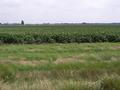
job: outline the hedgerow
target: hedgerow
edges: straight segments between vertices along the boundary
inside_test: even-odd
[[[88,43],[103,42],[120,42],[120,35],[114,34],[101,33],[99,34],[88,34],[72,33],[45,33],[47,34],[43,33],[45,34],[41,33],[37,33],[39,34],[35,33],[27,34],[28,33],[24,34],[16,34],[4,33],[0,33],[0,43],[3,44],[33,44],[48,43]]]

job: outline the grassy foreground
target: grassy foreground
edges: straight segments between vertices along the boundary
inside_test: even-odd
[[[120,90],[120,43],[87,43],[83,44],[53,44],[31,45],[1,45],[0,48],[0,90]]]

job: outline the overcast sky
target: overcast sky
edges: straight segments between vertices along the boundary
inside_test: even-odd
[[[13,23],[18,22],[19,22],[23,19],[26,23],[63,23],[72,23],[89,22],[93,22],[91,23],[100,22],[120,22],[120,0],[0,0],[0,22],[4,23],[7,22]]]

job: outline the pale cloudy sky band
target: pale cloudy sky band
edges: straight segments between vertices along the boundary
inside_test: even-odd
[[[89,22],[93,23],[98,22],[120,22],[120,1],[118,0],[0,0],[0,22],[14,22],[12,23],[18,22],[22,19],[25,20],[26,23],[48,23],[46,22],[53,23],[72,23]]]

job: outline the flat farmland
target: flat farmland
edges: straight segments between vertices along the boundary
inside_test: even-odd
[[[120,90],[120,25],[109,25],[38,25],[10,26],[0,26],[0,90]]]

